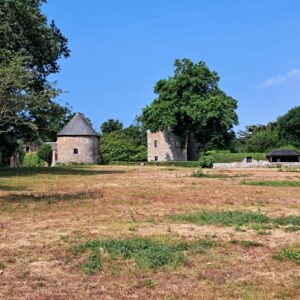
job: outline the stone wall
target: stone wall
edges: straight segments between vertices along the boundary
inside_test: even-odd
[[[171,129],[162,132],[161,131],[154,133],[147,131],[147,135],[148,157],[148,161],[187,161],[187,151],[186,146],[182,149],[180,145],[179,139],[174,134]]]
[[[69,163],[86,163],[95,164],[100,162],[99,143],[99,138],[95,136],[60,136],[57,140],[57,162],[66,164]]]
[[[225,163],[214,163],[213,166],[214,169],[223,169],[242,168],[278,168],[282,167],[287,168],[300,168],[300,162],[280,162],[258,161],[252,161],[250,164],[245,161],[241,162]]]

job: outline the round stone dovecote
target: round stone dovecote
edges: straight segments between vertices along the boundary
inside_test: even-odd
[[[100,138],[98,133],[93,129],[90,123],[81,113],[77,113],[63,129],[58,133],[57,138],[57,143],[56,162],[65,164],[72,163],[79,163],[96,164],[100,162],[100,157],[99,142]]]

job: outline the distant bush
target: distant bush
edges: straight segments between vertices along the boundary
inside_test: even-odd
[[[51,166],[52,158],[52,147],[48,144],[43,144],[40,148],[37,153],[38,158],[42,160],[47,162],[48,166]]]
[[[40,159],[37,155],[36,153],[26,153],[23,160],[22,165],[24,167],[44,167],[45,165],[45,161]]]
[[[203,156],[199,159],[199,161],[200,167],[205,168],[211,168],[213,167],[214,159],[212,155],[205,155]]]

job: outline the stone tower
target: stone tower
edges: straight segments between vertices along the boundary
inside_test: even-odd
[[[199,145],[191,133],[186,139],[185,145],[182,147],[179,139],[173,132],[170,127],[168,130],[151,133],[148,129],[147,134],[147,141],[148,157],[148,161],[185,161],[189,160],[192,161],[197,160]]]
[[[81,113],[77,113],[64,128],[58,133],[57,138],[57,153],[56,162],[65,164],[70,163],[81,163],[96,164],[100,162],[100,157],[99,142],[100,138],[98,133],[94,130],[88,120]]]

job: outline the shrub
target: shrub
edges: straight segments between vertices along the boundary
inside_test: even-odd
[[[37,153],[38,158],[42,160],[47,162],[48,166],[50,166],[52,161],[52,148],[51,146],[47,144],[43,144],[40,148]]]
[[[44,167],[46,162],[42,160],[38,157],[36,153],[26,153],[23,160],[22,165],[24,167]]]
[[[202,156],[199,160],[200,167],[205,168],[212,168],[213,166],[214,160],[212,156],[210,155],[206,155]]]

